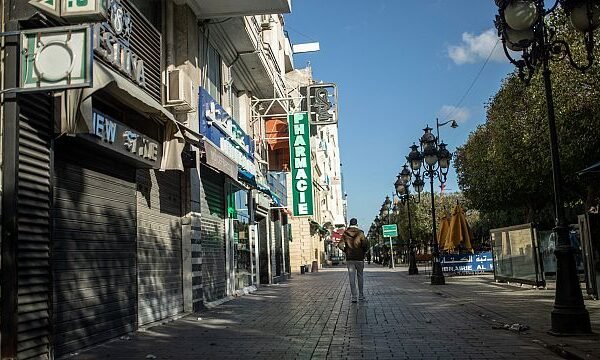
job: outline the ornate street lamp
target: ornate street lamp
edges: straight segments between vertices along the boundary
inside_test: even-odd
[[[439,257],[439,247],[437,242],[437,238],[434,189],[434,180],[437,178],[441,184],[446,183],[447,175],[452,155],[446,148],[447,145],[443,143],[438,143],[439,138],[432,134],[432,129],[428,126],[424,129],[424,133],[420,139],[420,152],[418,146],[414,144],[410,147],[411,151],[407,157],[410,167],[415,178],[413,185],[420,198],[420,194],[423,190],[424,182],[421,178],[421,172],[423,169],[423,178],[427,177],[430,181],[432,224],[432,238],[430,243],[432,250],[432,266],[431,285],[444,285],[445,281]]]
[[[412,225],[410,205],[411,200],[409,188],[411,183],[412,174],[407,165],[403,165],[403,168],[399,174],[395,183],[394,184],[396,193],[402,204],[406,205],[407,209],[409,233],[409,240],[408,244],[409,250],[409,267],[408,271],[409,275],[418,275],[418,268],[416,264],[415,247],[412,230]],[[417,203],[420,201],[412,199]],[[419,176],[419,180],[422,181]]]
[[[555,302],[551,315],[551,333],[558,335],[583,334],[591,333],[590,316],[584,304],[575,263],[575,251],[570,242],[568,228],[566,224],[564,206],[562,195],[562,178],[560,166],[558,145],[549,61],[554,60],[560,61],[566,58],[573,67],[581,71],[589,69],[594,61],[594,31],[600,24],[600,0],[556,0],[549,9],[545,9],[543,0],[495,0],[499,13],[496,17],[495,24],[502,41],[506,56],[518,69],[519,77],[528,84],[537,69],[541,67],[544,82],[549,129],[554,191],[555,223],[554,231],[557,241],[555,253],[557,261]],[[586,61],[581,64],[574,61],[568,42],[556,37],[556,31],[547,17],[557,9],[559,4],[565,12],[574,28],[581,33],[586,53]],[[508,49],[522,53],[520,59],[513,58]]]
[[[381,209],[381,213],[383,214],[387,213],[388,221],[386,223],[391,224],[391,223],[392,202],[388,195],[386,197],[383,204]],[[390,260],[391,258],[390,268],[395,268],[394,259],[394,253],[393,249],[392,236],[389,237],[390,253]],[[383,215],[382,216],[383,219]]]

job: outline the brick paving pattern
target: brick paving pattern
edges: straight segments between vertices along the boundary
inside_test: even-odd
[[[304,275],[296,275],[287,283],[263,287],[254,293],[238,298],[207,311],[148,329],[71,356],[75,359],[437,359],[559,359],[554,343],[578,348],[579,354],[587,352],[589,359],[595,355],[595,345],[579,348],[578,338],[546,338],[543,315],[549,315],[547,294],[537,291],[538,296],[528,295],[537,293],[512,286],[494,284],[488,276],[459,277],[449,278],[446,286],[430,286],[425,275],[409,277],[404,269],[391,270],[370,264],[365,272],[365,293],[369,302],[351,304],[346,270],[344,266]],[[520,321],[532,327],[531,331],[520,333],[498,328],[503,323]],[[591,307],[594,329],[598,330],[597,308]],[[590,337],[585,343],[598,343],[598,337]],[[573,352],[562,356],[573,356]]]

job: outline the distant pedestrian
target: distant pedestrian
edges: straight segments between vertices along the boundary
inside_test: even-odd
[[[363,281],[364,259],[368,249],[368,243],[362,230],[358,228],[357,219],[353,217],[350,221],[349,226],[343,234],[338,246],[346,255],[346,261],[348,270],[351,293],[351,301],[356,304],[357,300],[356,281],[358,279],[358,300],[363,301],[365,300],[363,289]]]
[[[371,250],[368,250],[366,256],[368,264],[372,263],[371,262]]]

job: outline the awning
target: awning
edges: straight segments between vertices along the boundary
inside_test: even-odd
[[[273,194],[270,188],[267,186],[263,184],[259,183],[257,183],[257,189],[263,193],[270,197],[272,197]]]
[[[199,147],[201,142],[202,136],[176,120],[174,116],[157,101],[133,83],[114,71],[94,61],[93,68],[93,88],[67,90],[62,102],[60,130],[62,134],[90,133],[92,129],[92,95],[99,90],[104,90],[110,93],[127,106],[151,118],[158,119],[165,123],[165,137],[163,143],[163,154],[160,170],[184,170],[181,155],[186,141]]]
[[[345,226],[346,225],[346,221],[343,215],[339,214],[334,217],[334,225],[341,225]]]
[[[238,180],[242,181],[250,185],[255,188],[257,187],[256,179],[255,175],[252,174],[246,170],[240,168],[239,170],[238,168]]]
[[[273,193],[271,194],[271,198],[272,198],[274,203],[275,203],[277,207],[282,207],[282,205],[281,201],[278,197],[278,196]]]

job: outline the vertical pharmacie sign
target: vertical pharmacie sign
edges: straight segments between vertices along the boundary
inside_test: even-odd
[[[305,112],[288,115],[289,125],[290,152],[292,183],[293,216],[302,216],[313,215],[313,191],[310,143],[310,130],[308,113]]]

